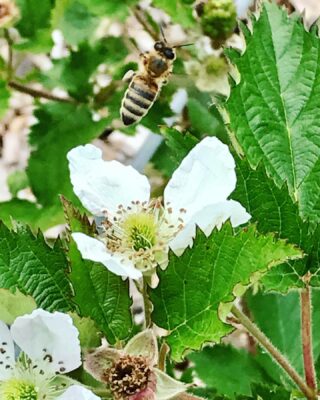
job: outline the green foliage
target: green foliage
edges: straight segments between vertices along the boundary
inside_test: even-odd
[[[25,295],[21,293],[17,288],[13,294],[11,291],[4,289],[0,289],[0,320],[7,324],[12,324],[15,319],[19,316],[30,313],[37,307],[35,302],[33,298]]]
[[[278,294],[265,294],[259,293],[255,295],[248,294],[247,298],[248,306],[252,315],[253,319],[272,342],[288,359],[301,375],[303,375],[303,368],[301,334],[300,309],[299,293],[295,291],[289,293],[285,296]],[[320,338],[319,333],[320,316],[318,311],[320,306],[320,292],[316,289],[312,291],[313,315],[313,349],[315,360],[320,356]],[[259,359],[260,364],[275,381],[280,383],[285,381],[287,385],[292,385],[283,371],[272,362],[269,356],[264,352],[260,352]]]
[[[192,130],[191,133],[198,135],[216,136],[223,141],[227,143],[227,137],[225,129],[220,120],[218,115],[214,115],[216,110],[212,107],[208,109],[208,104],[203,104],[198,99],[190,98],[187,103],[188,109],[188,115]]]
[[[77,308],[80,316],[92,318],[99,330],[103,332],[109,343],[113,344],[118,341],[129,337],[132,327],[132,322],[130,310],[131,302],[129,294],[129,283],[118,276],[110,272],[101,264],[89,261],[82,260],[81,256],[73,239],[69,235],[68,244],[68,256],[71,265],[71,269],[69,277],[73,287],[74,294],[73,301],[77,304]],[[73,207],[70,202],[64,200],[63,203],[66,216],[71,232],[80,231],[89,233],[93,230],[86,217],[81,215],[78,210]]]
[[[60,205],[58,204],[50,206],[44,208],[35,203],[15,198],[9,201],[0,203],[0,218],[8,227],[12,227],[16,224],[12,221],[14,219],[25,224],[29,224],[32,229],[37,230],[38,228],[44,231],[53,226],[64,223],[63,212]]]
[[[0,288],[14,290],[18,289],[24,294],[30,295],[35,299],[37,306],[49,310],[55,310],[66,311],[71,309],[71,288],[66,276],[67,268],[67,261],[59,240],[57,240],[52,248],[48,246],[40,232],[35,237],[28,228],[18,228],[16,232],[9,230],[2,222],[0,225]]]
[[[220,231],[214,231],[208,238],[199,230],[192,248],[186,250],[180,258],[171,253],[168,268],[164,271],[159,272],[160,283],[157,288],[150,293],[150,298],[154,305],[153,320],[160,327],[170,331],[167,341],[171,347],[173,360],[179,360],[187,348],[198,349],[206,341],[218,341],[231,330],[231,327],[221,322],[218,315],[218,310],[220,303],[231,302],[234,298],[233,293],[235,286],[241,284],[246,285],[250,283],[250,279],[254,273],[264,272],[270,267],[289,259],[302,257],[300,251],[282,241],[275,241],[272,235],[263,236],[258,234],[253,226],[234,234],[230,224],[226,223]]]
[[[318,98],[320,94],[320,85],[319,60],[320,50],[319,39],[314,28],[309,32],[305,30],[303,24],[294,17],[289,18],[286,12],[275,5],[265,1],[259,20],[253,23],[253,35],[244,27],[246,42],[246,50],[242,56],[234,51],[228,53],[230,59],[237,67],[241,76],[240,84],[233,84],[230,97],[225,106],[229,115],[230,127],[243,149],[252,167],[256,168],[261,161],[269,174],[279,186],[286,184],[293,199],[298,201],[300,213],[304,219],[308,218],[316,222],[320,220],[319,205],[319,172],[320,146],[318,138],[320,131],[320,124],[318,116]]]
[[[249,166],[246,160],[241,160],[237,157],[237,185],[236,190],[232,193],[232,198],[240,202],[252,216],[251,222],[257,222],[257,227],[260,233],[274,232],[281,238],[286,239],[291,243],[298,245],[304,252],[307,256],[300,260],[292,261],[274,268],[267,273],[262,280],[262,282],[267,290],[274,290],[282,292],[286,292],[293,287],[304,287],[302,278],[308,271],[316,276],[312,278],[314,286],[318,285],[319,262],[318,249],[320,237],[319,228],[315,229],[301,219],[297,203],[294,203],[289,195],[286,187],[278,188],[273,181],[267,175],[263,167],[259,166],[256,170],[252,170]]]
[[[192,5],[187,4],[186,1],[180,0],[173,1],[169,0],[153,0],[154,6],[158,7],[168,13],[173,20],[178,23],[187,28],[193,26],[195,22],[192,13]]]
[[[47,206],[59,203],[58,195],[62,194],[69,198],[75,199],[71,185],[68,171],[67,152],[78,145],[86,143],[98,136],[102,132],[104,125],[104,120],[97,123],[92,120],[91,114],[87,106],[83,105],[79,105],[56,103],[51,103],[40,106],[36,111],[35,115],[38,120],[37,124],[33,126],[30,135],[30,143],[33,147],[29,160],[27,172],[32,190],[41,205]]]
[[[255,383],[260,383],[264,381],[264,378],[262,370],[254,357],[244,350],[238,350],[230,346],[215,345],[214,347],[206,347],[201,352],[188,355],[188,357],[194,364],[194,369],[196,374],[209,389],[215,389],[218,395],[224,395],[229,398],[234,399],[236,395],[243,395],[252,396],[251,386]],[[226,364],[225,360],[228,360]]]
[[[43,0],[40,2],[36,0],[16,0],[17,6],[19,7],[20,13],[21,18],[17,27],[22,36],[26,37],[30,37],[34,36],[37,30],[45,28],[49,26],[51,9],[53,2],[52,0]]]
[[[88,349],[100,346],[101,342],[101,332],[97,330],[94,322],[89,318],[81,318],[78,314],[74,313],[70,313],[73,323],[79,331],[79,338],[82,349]]]
[[[6,85],[5,81],[0,80],[0,118],[2,118],[6,112],[8,108],[9,103],[10,93],[6,86]]]

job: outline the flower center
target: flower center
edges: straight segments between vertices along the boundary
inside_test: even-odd
[[[184,222],[182,216],[185,212],[183,209],[179,210],[179,216],[174,216],[170,207],[165,208],[162,204],[161,199],[153,199],[149,202],[132,201],[130,205],[126,207],[119,205],[118,209],[114,215],[110,215],[106,211],[106,218],[100,227],[100,239],[105,242],[107,249],[112,253],[123,256],[123,260],[128,259],[132,261],[136,268],[148,274],[152,272],[159,265],[162,267],[166,266],[168,258],[169,243],[178,233],[184,227]]]
[[[125,355],[115,362],[112,367],[105,372],[105,377],[106,381],[110,386],[110,388],[116,399],[123,399],[138,393],[146,388],[147,386],[151,370],[145,358],[141,356],[135,356]]]
[[[145,250],[152,247],[155,244],[157,228],[153,215],[147,214],[140,213],[136,214],[129,214],[127,218],[123,221],[123,228],[127,236],[132,247],[135,251],[139,251],[141,249]]]
[[[38,400],[38,391],[36,387],[31,383],[22,380],[16,379],[10,379],[2,384],[1,391],[1,395],[2,393],[1,399],[6,400]]]

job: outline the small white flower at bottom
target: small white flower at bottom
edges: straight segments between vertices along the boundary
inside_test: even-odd
[[[94,394],[79,385],[74,385],[74,381],[62,375],[77,368],[81,365],[81,353],[78,332],[69,316],[59,312],[51,313],[38,309],[29,314],[16,318],[10,329],[0,320],[0,400],[75,400],[74,393],[75,389],[79,395],[76,400],[100,400]],[[15,358],[15,349],[14,343],[22,350],[17,360]],[[87,397],[89,392],[92,397]]]
[[[157,266],[167,267],[169,247],[179,256],[187,247],[192,245],[198,225],[208,237],[215,227],[219,229],[226,220],[230,219],[232,225],[237,226],[248,221],[250,216],[239,202],[227,199],[236,186],[235,162],[227,146],[214,137],[207,137],[193,148],[173,174],[164,192],[163,202],[159,199],[150,199],[150,186],[147,178],[129,166],[125,166],[116,161],[103,161],[101,151],[93,145],[80,146],[71,150],[68,155],[71,180],[75,193],[90,212],[101,220],[95,239],[77,231],[72,235],[83,258],[103,263],[112,273],[137,280],[144,275],[153,275]]]

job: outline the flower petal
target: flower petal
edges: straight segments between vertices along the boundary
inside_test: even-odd
[[[0,381],[6,379],[10,376],[12,371],[10,367],[14,367],[13,366],[15,362],[14,355],[14,345],[12,337],[9,329],[4,322],[0,321]]]
[[[193,241],[196,234],[196,225],[208,236],[211,234],[214,228],[221,229],[222,224],[229,219],[233,227],[236,227],[245,223],[251,218],[251,215],[247,213],[244,207],[239,202],[231,200],[227,200],[216,204],[212,204],[205,207],[200,211],[194,214],[183,230],[171,241],[169,245],[176,255],[180,256],[187,247],[192,247]]]
[[[69,151],[67,156],[69,163],[70,175],[75,194],[78,196],[84,206],[94,215],[103,215],[103,211],[114,213],[121,203],[125,208],[133,201],[148,201],[150,196],[150,186],[146,177],[138,173],[135,169],[130,166],[125,166],[116,161],[103,161],[101,149],[89,144],[85,146],[79,146]]]
[[[106,370],[110,368],[114,362],[116,362],[120,357],[122,353],[116,349],[110,348],[105,345],[103,345],[93,351],[87,353],[85,357],[84,366],[85,370],[91,374],[95,379],[101,382],[106,383]]]
[[[96,396],[94,393],[87,389],[79,385],[72,385],[60,396],[56,399],[59,400],[100,400],[100,397]]]
[[[147,329],[131,338],[125,347],[124,352],[130,355],[140,355],[145,357],[150,360],[150,365],[156,365],[158,362],[158,346],[157,342],[156,337],[151,329]]]
[[[104,243],[97,239],[91,237],[79,232],[80,233],[73,233],[72,237],[75,241],[80,252],[83,258],[89,260],[102,263],[108,270],[117,275],[134,279],[138,279],[142,277],[142,273],[134,267],[133,263],[129,260],[123,260],[123,257],[118,256],[112,254],[108,252]]]
[[[165,205],[169,204],[175,214],[182,208],[187,210],[185,221],[198,211],[207,205],[217,203],[226,200],[235,187],[236,183],[235,164],[234,160],[227,146],[214,137],[206,137],[191,150],[174,173],[164,192]]]
[[[157,380],[156,393],[156,399],[159,400],[167,400],[187,390],[187,386],[183,383],[176,380],[172,378],[163,372],[155,368],[154,367],[154,371],[156,375]]]
[[[28,355],[33,362],[41,363],[43,361],[47,363],[42,367],[49,371],[53,371],[61,373],[66,373],[78,368],[81,364],[81,352],[79,338],[78,340],[79,333],[77,329],[73,324],[72,320],[69,315],[58,312],[50,313],[41,309],[37,309],[30,314],[16,318],[11,328],[11,332],[13,339],[21,349],[24,352]]]

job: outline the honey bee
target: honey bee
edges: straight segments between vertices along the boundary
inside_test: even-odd
[[[121,106],[120,113],[124,125],[128,126],[138,122],[145,116],[155,101],[160,91],[162,86],[166,84],[169,77],[172,72],[174,62],[176,55],[174,47],[169,47],[165,39],[164,40],[155,42],[153,51],[144,53],[140,55],[141,61],[140,71],[132,76],[129,86],[124,95]]]

